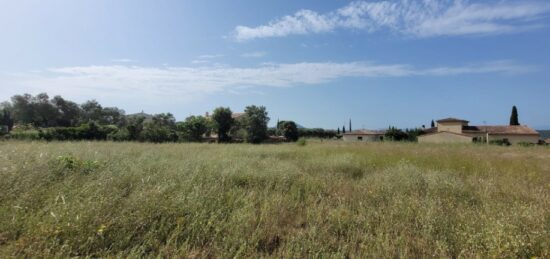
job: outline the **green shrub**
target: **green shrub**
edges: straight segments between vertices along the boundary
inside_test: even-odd
[[[491,140],[490,139],[489,144],[493,145],[504,146],[510,146],[511,144],[508,140],[504,139],[500,139],[496,140]]]
[[[518,142],[517,144],[518,146],[527,147],[532,147],[536,145],[534,143],[526,142]]]
[[[35,130],[15,130],[17,131],[13,131],[9,134],[9,138],[11,139],[20,140],[39,140],[40,138],[39,131]]]
[[[72,173],[88,174],[100,168],[101,165],[99,161],[95,160],[83,160],[77,157],[70,155],[66,155],[62,156],[59,156],[51,162],[53,169],[54,175],[59,177],[65,175]]]
[[[107,139],[109,140],[116,141],[130,141],[131,139],[129,131],[125,128],[118,130],[107,135]]]
[[[151,123],[147,123],[144,127],[142,134],[142,140],[150,142],[158,143],[169,142],[174,142],[178,140],[178,136],[176,131],[166,126],[162,126]]]
[[[299,139],[298,139],[296,143],[297,143],[298,146],[305,146],[307,144],[307,140],[305,138],[301,138]]]

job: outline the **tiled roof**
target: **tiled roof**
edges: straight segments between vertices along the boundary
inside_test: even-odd
[[[502,126],[463,126],[462,133],[488,133],[492,135],[539,135],[538,132],[526,126],[520,125],[522,126],[510,126],[504,125]],[[438,132],[437,126],[436,127],[423,130],[423,134],[430,134]]]
[[[423,132],[425,134],[436,133],[438,131],[437,127],[431,127],[433,128],[424,129]]]
[[[437,120],[438,123],[453,122],[463,122],[468,123],[470,122],[465,120],[454,118],[447,118],[443,119]]]
[[[486,132],[493,135],[539,135],[538,132],[526,126],[521,125],[517,126],[511,126],[505,125],[507,126],[467,126],[463,127],[463,133],[475,133]]]

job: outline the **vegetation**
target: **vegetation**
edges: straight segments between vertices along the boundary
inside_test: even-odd
[[[265,107],[252,105],[245,108],[245,127],[247,135],[247,142],[252,143],[260,143],[268,138],[267,125],[270,119],[267,112]]]
[[[215,125],[215,129],[217,134],[218,134],[218,141],[221,142],[229,142],[231,139],[228,134],[234,124],[234,121],[232,117],[232,111],[228,108],[223,107],[215,108],[212,118]]]
[[[209,121],[205,117],[199,116],[190,116],[183,122],[177,123],[178,131],[182,133],[181,138],[190,141],[200,142],[202,139],[204,134],[208,132],[209,126]]]
[[[337,132],[333,130],[327,130],[320,128],[310,128],[312,129],[306,128],[300,128],[299,127],[298,132],[299,137],[308,138],[313,138],[330,139],[334,138],[338,136]]]
[[[291,141],[293,142],[298,140],[299,136],[299,132],[296,123],[293,121],[280,121],[278,124],[278,128],[282,136],[283,136],[288,140],[286,141]]]
[[[514,126],[515,125],[520,125],[518,116],[518,112],[516,106],[513,106],[511,115],[510,120],[510,125]]]
[[[546,147],[504,147],[485,145],[419,145],[408,143],[372,143],[368,145],[338,142],[308,140],[308,145],[255,145],[161,144],[101,142],[28,142],[4,141],[0,148],[0,257],[46,258],[59,257],[219,257],[223,258],[298,257],[377,258],[381,257],[514,258],[549,258],[550,228],[550,149]]]
[[[422,129],[416,128],[418,129],[405,129],[404,131],[395,127],[390,126],[386,132],[384,138],[384,140],[389,141],[403,141],[416,142],[419,135],[423,134],[423,133]]]

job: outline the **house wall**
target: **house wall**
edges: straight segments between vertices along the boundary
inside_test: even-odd
[[[421,143],[471,143],[472,141],[472,137],[459,135],[454,134],[446,132],[439,132],[441,133],[437,133],[428,135],[423,135],[418,137],[418,142]]]
[[[539,136],[533,135],[489,135],[489,141],[494,140],[499,140],[508,139],[509,143],[514,144],[520,143],[523,142],[536,144],[539,140]]]
[[[380,139],[381,135],[361,135],[357,134],[351,135],[347,134],[342,136],[344,141],[353,142],[371,142],[380,141]],[[359,140],[358,137],[362,137],[362,140]]]
[[[440,132],[447,132],[462,133],[462,129],[463,123],[459,122],[447,122],[443,123],[438,123],[437,128],[439,133]]]
[[[535,135],[512,135],[514,134],[506,135],[493,135],[489,134],[489,141],[498,140],[508,139],[508,140],[511,144],[515,144],[523,142],[531,143],[536,144],[539,140],[539,136]],[[487,137],[487,133],[480,133],[478,134],[466,134],[470,136],[482,138],[484,141]]]

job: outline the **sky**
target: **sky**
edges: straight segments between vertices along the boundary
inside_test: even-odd
[[[508,124],[512,105],[518,106],[521,123],[539,129],[550,129],[550,2],[546,0],[417,0],[357,1],[280,0],[274,1],[240,0],[225,1],[201,0],[78,0],[20,0],[3,2],[0,11],[0,101],[8,100],[15,94],[47,92],[51,97],[58,95],[80,103],[94,98],[104,106],[118,106],[129,114],[144,111],[148,113],[172,112],[179,121],[191,115],[201,115],[220,106],[229,107],[236,113],[253,104],[267,106],[272,125],[278,120],[293,120],[306,127],[338,128],[352,120],[354,128],[382,129],[391,126],[410,128],[429,124],[432,119],[458,117],[479,125]]]

